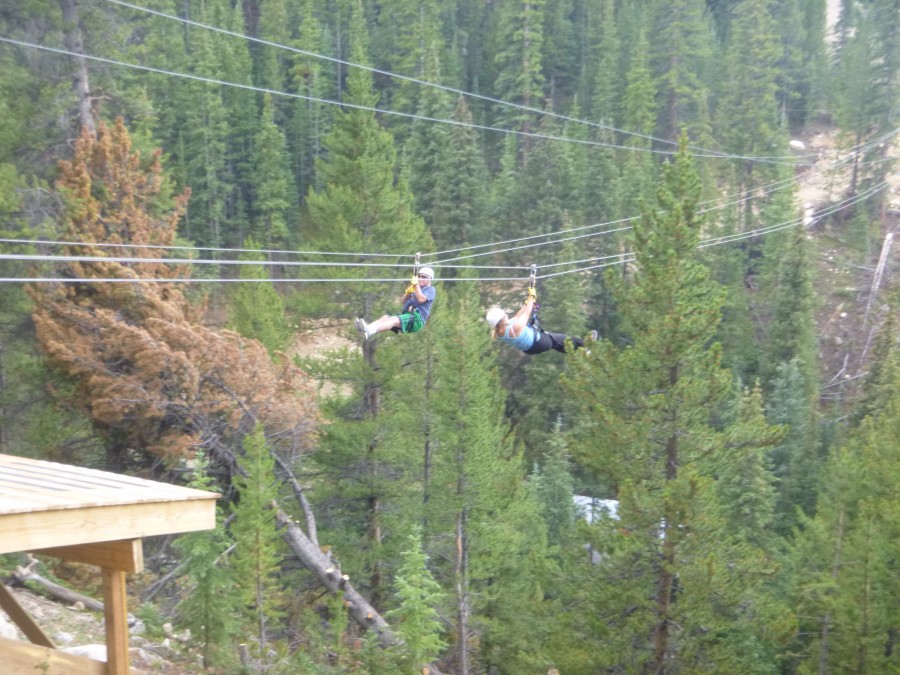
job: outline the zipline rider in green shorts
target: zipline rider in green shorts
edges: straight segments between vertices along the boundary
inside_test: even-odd
[[[369,324],[359,317],[355,318],[355,326],[360,335],[367,340],[379,332],[390,330],[396,333],[414,333],[422,329],[427,321],[436,293],[432,283],[434,272],[431,267],[422,267],[418,270],[417,277],[413,278],[402,299],[403,307],[403,312],[397,315],[385,315]]]

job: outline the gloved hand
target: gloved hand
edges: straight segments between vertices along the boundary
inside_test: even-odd
[[[536,302],[536,289],[533,287],[529,287],[528,291],[528,295],[526,299],[526,303],[527,302],[529,298]]]
[[[417,284],[413,281],[407,288],[405,292],[405,295],[414,294]]]

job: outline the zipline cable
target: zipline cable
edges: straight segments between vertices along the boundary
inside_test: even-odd
[[[119,257],[31,254],[14,254],[0,253],[0,259],[54,262],[106,262],[187,265],[188,264],[301,267],[305,266],[337,268],[344,267],[376,267],[399,268],[407,266],[404,262],[396,264],[367,262],[341,262],[248,260],[244,261],[207,259]],[[492,269],[523,270],[529,268],[524,266],[470,265],[452,265],[448,263],[461,259],[502,253],[558,243],[629,230],[630,226],[597,233],[584,234],[574,237],[566,237],[552,241],[535,243],[440,261],[431,263],[445,269]],[[590,258],[585,260],[542,264],[543,269],[587,262],[597,258]],[[861,198],[866,198],[884,188],[887,184],[883,183],[865,193],[861,193]],[[812,217],[828,216],[832,211],[823,210]],[[70,242],[74,245],[91,246],[81,242]],[[726,237],[741,237],[744,233],[737,233]],[[703,214],[720,207],[697,212]],[[112,247],[118,244],[107,244]],[[535,235],[541,237],[548,235]]]
[[[0,238],[0,243],[31,245],[55,245],[101,247],[134,249],[200,251],[235,253],[254,253],[276,255],[309,255],[408,259],[412,254],[369,253],[355,252],[313,251],[278,249],[229,248],[202,246],[164,245],[77,241],[42,239]],[[462,251],[466,251],[555,236],[634,221],[641,216],[634,216],[625,218],[566,229],[551,233],[547,233],[483,244],[472,245],[430,253],[421,254],[432,257]],[[734,206],[751,200],[766,197],[797,182],[797,178],[793,176],[758,188],[763,194],[753,194],[703,210],[701,214]],[[844,158],[837,161],[834,166],[811,172],[799,182],[805,182],[816,176],[831,172],[846,163],[850,163],[851,158]],[[900,130],[898,129],[870,142],[870,147],[879,144]],[[868,165],[898,161],[891,157],[860,163]],[[625,231],[631,228],[617,228],[597,233],[597,236]],[[715,204],[720,200],[707,200],[697,205]],[[461,256],[444,261],[449,262],[473,256]],[[864,143],[860,148],[866,148]]]
[[[85,54],[79,54],[65,50],[43,46],[7,38],[0,37],[0,41],[21,46],[39,49],[70,56],[81,57],[102,62],[134,68],[141,70],[228,86],[276,94],[348,107],[357,108],[388,114],[393,114],[436,122],[443,122],[482,129],[555,140],[560,140],[597,145],[597,144],[579,139],[571,139],[563,137],[555,137],[539,134],[535,134],[480,125],[473,125],[452,120],[444,120],[384,110],[351,104],[284,92],[245,85],[180,73],[112,60]],[[616,147],[633,150],[633,147],[619,146],[608,144],[599,144],[607,147]],[[896,129],[882,137],[887,138],[896,133],[900,129]],[[498,250],[499,253],[515,249]],[[565,240],[557,240],[550,243],[558,243]],[[536,237],[553,236],[545,234]],[[453,259],[454,260],[461,259],[467,256]]]
[[[555,118],[621,134],[655,142],[678,146],[678,142],[618,128],[527,106],[439,84],[361,64],[278,43],[169,14],[120,0],[106,0],[110,3],[196,27],[235,37],[259,44],[285,50],[302,55],[364,70],[376,74],[386,76],[419,85],[436,88],[447,92],[488,102],[497,105],[506,106],[536,114]],[[760,157],[736,155],[692,146],[687,147],[706,154],[700,156],[749,161],[762,161],[783,160],[810,157],[815,155],[795,155]]]
[[[71,241],[61,240],[0,238],[0,243],[77,246],[94,247],[115,247],[132,249],[202,251],[218,252],[301,255],[395,258],[412,257],[412,254],[367,253],[360,253],[317,251],[306,251],[275,249],[222,248],[203,246],[196,246],[147,244]]]
[[[0,282],[49,283],[183,283],[226,283],[255,282],[300,283],[318,282],[329,283],[345,283],[406,282],[406,278],[386,279],[350,279],[346,278],[324,279],[279,279],[275,280],[268,278],[236,279],[154,278],[102,278],[2,277]],[[704,240],[698,244],[698,248],[706,248],[760,236],[789,228],[802,223],[804,219],[798,218],[778,224],[740,233]],[[563,275],[595,270],[635,261],[636,257],[632,251],[580,261],[576,261],[569,264],[618,258],[618,260],[576,269],[535,276],[536,279],[545,279]],[[858,203],[887,188],[890,185],[886,181],[866,191],[815,213],[816,218],[826,216]],[[492,282],[497,281],[522,281],[521,276],[516,277],[464,278],[440,279],[447,282],[460,281]],[[95,260],[99,262],[111,262],[116,260],[102,257]],[[148,259],[137,258],[136,262],[152,262]],[[163,263],[173,262],[169,259],[161,259]],[[65,256],[52,256],[57,258],[70,259]]]
[[[703,240],[698,244],[698,248],[704,248],[731,243],[772,233],[802,224],[804,218],[796,218],[789,221],[744,232]],[[636,259],[633,251],[614,254],[565,263],[555,263],[542,266],[543,268],[617,258],[621,259],[613,263],[607,263],[547,274],[539,275],[540,279],[593,270],[634,261]],[[885,181],[872,189],[814,213],[814,217],[820,218],[834,213],[856,204],[886,189],[890,185]]]
[[[596,147],[602,147],[670,156],[674,155],[677,151],[667,151],[572,138],[464,122],[457,120],[442,118],[437,118],[367,106],[306,95],[282,91],[173,71],[96,56],[22,41],[0,36],[0,42],[103,63],[174,77],[235,88],[336,106],[401,117],[409,119],[446,124],[480,130],[553,141],[561,141]],[[693,154],[698,158],[722,158],[717,155]],[[772,164],[793,164],[793,162],[781,162],[772,160],[766,162]]]
[[[0,253],[0,260],[43,262],[80,262],[95,263],[112,262],[126,264],[204,265],[247,266],[354,268],[406,268],[409,264],[399,264],[364,262],[279,261],[259,260],[228,260],[173,258],[150,258],[119,256],[99,256],[77,255],[22,254]],[[456,268],[461,269],[495,269],[518,270],[530,269],[528,266],[505,266],[487,265],[483,266],[465,265],[450,266],[445,264],[442,269]]]
[[[836,170],[845,163],[851,163],[851,157],[847,157],[836,162],[834,166],[811,172],[800,180],[795,175],[755,189],[753,193],[746,196],[742,196],[733,201],[720,204],[718,199],[701,202],[697,205],[718,204],[701,212],[706,213],[770,196],[776,192],[791,186],[798,182],[803,183],[807,182],[816,176],[820,176]],[[512,239],[486,244],[472,245],[426,254],[430,256],[438,256],[446,254],[514,243],[601,227],[637,220],[641,216],[632,216],[626,218],[572,228],[551,233],[547,233]],[[899,127],[882,138],[871,142],[869,146],[874,146],[882,142],[887,138],[900,132]],[[491,254],[491,252],[482,254],[468,255],[447,259],[447,261],[453,261]],[[868,162],[872,164],[895,162],[896,158],[887,158]],[[626,231],[631,228],[620,228],[597,233],[599,235]],[[442,264],[439,260],[433,264]],[[865,144],[859,147],[865,149]],[[762,194],[756,193],[762,190]]]

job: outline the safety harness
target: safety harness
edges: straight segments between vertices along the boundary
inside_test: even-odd
[[[535,331],[540,332],[541,330],[539,318],[539,305],[536,299],[536,285],[537,269],[536,264],[531,265],[528,294],[526,298],[526,304],[528,298],[534,298],[534,302],[532,306],[532,312],[527,325],[533,328]]]

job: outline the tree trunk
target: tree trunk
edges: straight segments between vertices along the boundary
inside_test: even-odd
[[[393,633],[385,620],[349,582],[349,577],[343,574],[334,560],[324,554],[318,546],[314,545],[299,526],[282,510],[275,505],[276,523],[283,528],[282,537],[304,566],[312,572],[327,589],[333,593],[341,591],[350,614],[359,625],[375,632],[380,643],[385,646],[391,646],[400,643],[399,638]]]
[[[826,611],[822,621],[820,646],[819,669],[819,675],[826,675],[828,671],[829,641],[830,636],[831,616],[830,611]],[[834,582],[837,578],[840,567],[844,522],[845,513],[842,507],[839,514],[831,576]]]
[[[456,672],[460,675],[468,675],[469,670],[468,665],[469,658],[468,649],[468,620],[470,612],[468,588],[468,551],[467,528],[467,509],[464,505],[457,514],[456,523],[456,556],[455,569],[457,616],[457,667]],[[458,444],[456,451],[456,460],[458,476],[457,481],[457,497],[463,502],[466,490],[465,459],[463,448]]]
[[[73,87],[77,100],[79,125],[81,129],[87,129],[92,135],[96,135],[96,128],[92,112],[87,63],[84,57],[83,38],[77,12],[77,0],[59,0],[64,24],[64,43],[67,50],[79,56],[72,57],[75,65],[75,73],[73,77]]]
[[[6,422],[7,414],[5,405],[0,400],[0,453],[4,453],[8,452],[7,443],[8,445],[8,434]],[[0,391],[6,391],[5,376],[5,355],[4,344],[0,340]]]
[[[466,522],[466,512],[465,508],[457,514],[456,542],[457,555],[455,575],[456,579],[457,613],[457,674],[462,675],[468,675],[468,655],[467,642],[469,607],[467,581],[467,557]]]
[[[423,516],[422,523],[423,533],[427,533],[428,521],[427,509],[430,496],[430,486],[432,463],[432,455],[431,432],[430,417],[426,411],[424,430],[425,443],[424,448],[423,485]],[[425,410],[430,412],[431,406],[430,400],[432,389],[433,355],[429,346],[425,346],[428,351],[427,356],[424,387],[425,391]]]
[[[671,621],[671,613],[672,591],[674,582],[676,554],[676,543],[674,539],[678,525],[676,511],[669,502],[670,497],[664,497],[663,553],[658,581],[656,603],[657,621],[654,633],[654,655],[653,674],[664,675],[667,671],[667,663],[669,648],[669,629]],[[673,435],[668,438],[666,448],[665,480],[668,485],[678,477],[678,438]],[[678,371],[677,367],[670,372],[670,385],[674,386],[678,380]]]

